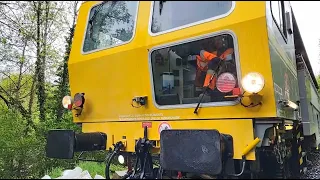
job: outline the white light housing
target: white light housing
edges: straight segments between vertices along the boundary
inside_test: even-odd
[[[265,84],[263,76],[259,73],[255,72],[250,72],[242,78],[242,86],[244,90],[250,93],[256,93],[260,92],[263,88]]]
[[[62,104],[64,108],[68,109],[72,108],[73,102],[73,98],[70,96],[65,96],[62,101]]]
[[[124,164],[125,161],[124,156],[120,155],[118,156],[118,160],[120,164]]]
[[[291,101],[288,101],[288,106],[291,107],[291,108],[296,110],[297,108],[298,110],[298,105]]]
[[[299,109],[298,108],[298,105],[295,103],[289,100],[283,100],[279,102],[282,102],[285,107],[289,107],[295,110]]]

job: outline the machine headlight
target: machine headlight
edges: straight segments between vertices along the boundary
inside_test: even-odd
[[[62,101],[62,103],[63,107],[70,110],[71,109],[72,109],[73,102],[73,98],[70,96],[65,96]]]
[[[120,155],[118,157],[118,161],[120,164],[124,164],[125,161],[124,156]]]
[[[242,86],[244,90],[250,93],[256,93],[260,92],[263,88],[265,84],[264,79],[262,75],[256,72],[251,72],[244,76],[244,78],[242,80]]]

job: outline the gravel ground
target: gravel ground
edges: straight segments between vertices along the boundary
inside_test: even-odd
[[[312,162],[308,165],[306,174],[303,175],[299,178],[302,179],[320,179],[320,152],[313,152],[309,154],[307,158],[307,159]]]

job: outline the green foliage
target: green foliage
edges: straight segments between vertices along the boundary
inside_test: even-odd
[[[104,163],[90,162],[80,162],[80,163],[76,165],[78,166],[83,170],[88,170],[88,171],[93,179],[94,177],[97,174],[104,177],[105,175],[105,165]],[[62,174],[65,169],[64,169],[60,167],[55,167],[57,168],[53,168],[48,174],[51,178],[56,178],[62,176]],[[110,169],[111,176],[114,171],[121,171],[126,169],[126,167],[119,165],[111,164]]]
[[[57,168],[53,168],[49,173],[45,173],[47,174],[52,178],[56,178],[62,175],[63,169],[64,168],[59,167],[55,167]]]
[[[0,117],[0,137],[1,135],[0,144],[0,170],[1,178],[30,178],[36,170],[34,164],[38,161],[39,147],[40,143],[35,137],[29,136],[24,136],[23,130],[25,125],[25,122],[21,116],[17,112],[9,110],[2,110]]]
[[[76,162],[75,159],[65,160],[50,159],[46,157],[45,151],[46,137],[49,130],[54,129],[72,129],[78,132],[82,129],[72,122],[72,113],[61,108],[61,98],[69,92],[67,63],[71,45],[71,40],[73,36],[74,24],[71,25],[70,34],[66,38],[66,47],[65,52],[60,48],[64,46],[59,44],[64,36],[62,35],[70,25],[66,20],[69,14],[68,3],[72,6],[73,2],[43,2],[11,1],[8,6],[4,6],[0,8],[0,15],[3,23],[8,24],[0,29],[0,95],[9,102],[9,108],[1,98],[0,101],[0,178],[37,178],[42,177],[49,171],[58,175],[61,170],[74,168]],[[52,83],[51,75],[54,75],[53,79],[60,78],[57,84]],[[58,108],[60,113],[57,119]],[[38,4],[42,4],[39,10]],[[77,157],[78,153],[74,155]]]
[[[88,171],[93,178],[96,174],[103,176],[105,175],[105,164],[101,163],[91,162],[81,162],[80,164],[79,162],[79,167],[83,170],[88,170]]]
[[[23,134],[26,122],[24,118],[16,112],[11,110],[7,110],[1,109],[0,118],[0,166],[0,174],[1,178],[33,178],[42,177],[48,169],[51,169],[55,167],[71,168],[75,165],[75,160],[59,160],[46,158],[45,153],[46,134],[49,129],[54,129],[58,127],[62,127],[72,129],[79,131],[79,128],[73,124],[70,118],[62,121],[59,125],[53,121],[48,120],[48,121],[44,123],[40,123],[38,126],[38,131],[27,136],[25,136],[24,132]]]
[[[2,41],[0,41],[4,44],[8,43],[7,42],[6,38],[2,38]]]
[[[317,82],[320,87],[320,75],[318,75],[316,79],[317,79]],[[320,89],[318,89],[318,94],[320,94]]]
[[[29,95],[32,84],[32,80],[33,76],[30,74],[24,74],[19,77],[19,74],[12,74],[8,77],[3,78],[0,82],[0,86],[3,88],[13,96],[18,96],[20,100],[24,106],[27,106],[29,98],[28,93]],[[20,87],[17,87],[17,86],[19,79],[20,77]]]

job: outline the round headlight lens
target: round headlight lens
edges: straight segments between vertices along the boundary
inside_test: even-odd
[[[65,96],[62,101],[62,103],[63,107],[67,109],[71,109],[73,104],[73,100],[71,96]]]
[[[264,79],[262,75],[256,72],[250,72],[252,73],[248,73],[242,80],[242,86],[244,90],[250,93],[256,93],[260,92],[263,88],[265,84]]]
[[[124,164],[125,161],[124,156],[120,155],[118,157],[118,161],[120,164]]]

